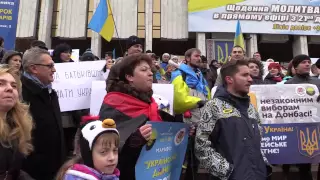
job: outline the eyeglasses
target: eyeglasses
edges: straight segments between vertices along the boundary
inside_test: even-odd
[[[46,64],[48,65],[44,64],[33,64],[36,65],[43,66],[47,67],[51,69],[54,68],[54,64]]]

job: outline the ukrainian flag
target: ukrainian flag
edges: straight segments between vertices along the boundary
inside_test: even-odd
[[[245,48],[244,41],[244,37],[242,33],[241,28],[240,22],[238,19],[236,30],[234,41],[234,46],[239,46],[243,48],[244,50]]]
[[[113,36],[114,32],[115,24],[113,18],[111,7],[109,0],[100,0],[100,2],[97,7],[95,12],[88,26],[88,28],[98,33],[106,40],[110,42]]]

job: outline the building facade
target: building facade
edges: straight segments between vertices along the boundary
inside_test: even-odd
[[[136,35],[143,39],[145,50],[151,50],[159,55],[165,52],[182,55],[186,49],[194,47],[200,48],[203,54],[208,55],[216,53],[214,49],[208,44],[209,40],[221,39],[228,40],[233,40],[235,33],[200,33],[188,32],[188,0],[110,0],[116,27],[113,40],[111,42],[107,42],[96,33],[87,28],[91,18],[100,0],[20,0],[16,46],[18,50],[23,51],[29,47],[31,41],[35,39],[42,40],[51,48],[60,43],[65,42],[71,45],[73,49],[80,49],[80,55],[84,52],[86,48],[91,48],[94,53],[100,57],[103,57],[105,52],[116,49],[117,56],[121,56],[125,50],[125,39],[132,35]],[[251,57],[253,53],[259,51],[262,55],[264,59],[269,58],[273,58],[278,61],[289,61],[294,55],[302,53],[308,54],[312,57],[320,57],[320,52],[316,51],[320,46],[320,36],[301,36],[285,35],[263,34],[245,34],[247,56]]]

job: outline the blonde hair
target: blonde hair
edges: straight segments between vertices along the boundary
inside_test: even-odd
[[[100,144],[104,147],[109,147],[113,144],[117,147],[118,147],[120,142],[120,138],[119,135],[113,132],[108,132],[101,134],[95,142],[95,144]],[[60,169],[58,173],[57,172],[56,180],[63,180],[66,173],[68,169],[72,167],[74,164],[83,163],[83,160],[79,151],[76,151],[76,153],[74,157],[66,162],[64,164]],[[75,138],[75,147],[78,147],[80,142],[79,139],[80,138]],[[80,136],[81,131],[78,132],[80,133],[75,136]]]
[[[18,141],[18,149],[22,154],[26,155],[30,154],[33,149],[31,142],[31,132],[33,127],[33,123],[31,115],[29,113],[29,106],[21,102],[18,98],[16,104],[7,113],[6,119],[2,119],[0,116],[0,143],[3,147],[10,148],[13,146],[13,142]],[[0,76],[7,73],[13,76],[16,81],[17,85],[18,93],[21,94],[21,82],[18,77],[15,73],[13,69],[8,66],[0,66]],[[9,126],[8,119],[12,120],[13,127]]]

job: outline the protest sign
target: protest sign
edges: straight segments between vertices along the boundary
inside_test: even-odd
[[[176,180],[180,179],[180,176],[182,167],[188,142],[188,133],[189,125],[182,123],[155,122],[148,122],[148,124],[152,124],[152,132],[151,139],[147,143],[142,149],[138,160],[136,164],[135,173],[136,171],[136,179],[138,180],[142,179],[149,180]]]
[[[16,32],[19,9],[19,0],[0,0],[0,37],[3,37],[5,42],[4,44],[4,48],[8,50],[15,50]]]
[[[104,65],[105,65],[105,61],[92,61],[90,62],[68,63],[61,63],[55,64],[56,72],[54,75],[53,89],[57,92],[59,99],[60,108],[62,112],[75,110],[86,109],[90,108],[91,87],[92,81],[100,80],[103,79],[103,73],[101,70]]]
[[[235,32],[237,20],[241,20],[241,28],[243,33],[287,34],[302,35],[318,35],[320,30],[320,24],[319,26],[320,18],[319,14],[320,12],[319,1],[284,0],[226,0],[222,1],[206,0],[188,0],[188,28],[190,32]]]
[[[159,105],[163,107],[162,109],[166,111],[168,111],[168,113],[173,114],[173,85],[169,84],[153,84],[152,87],[154,94],[153,92],[153,97],[158,104]],[[90,114],[93,115],[98,115],[104,98],[107,93],[106,90],[106,85],[105,81],[93,81],[92,84],[92,90],[90,104]]]
[[[320,149],[319,145],[320,139],[320,112],[317,110],[320,108],[320,104],[316,101],[319,94],[318,88],[314,85],[308,84],[288,84],[283,85],[255,85],[251,86],[249,95],[250,95],[252,104],[257,108],[263,125],[262,128],[263,136],[261,144],[261,148],[264,153],[271,164],[284,164],[307,163],[316,163],[320,162]]]

